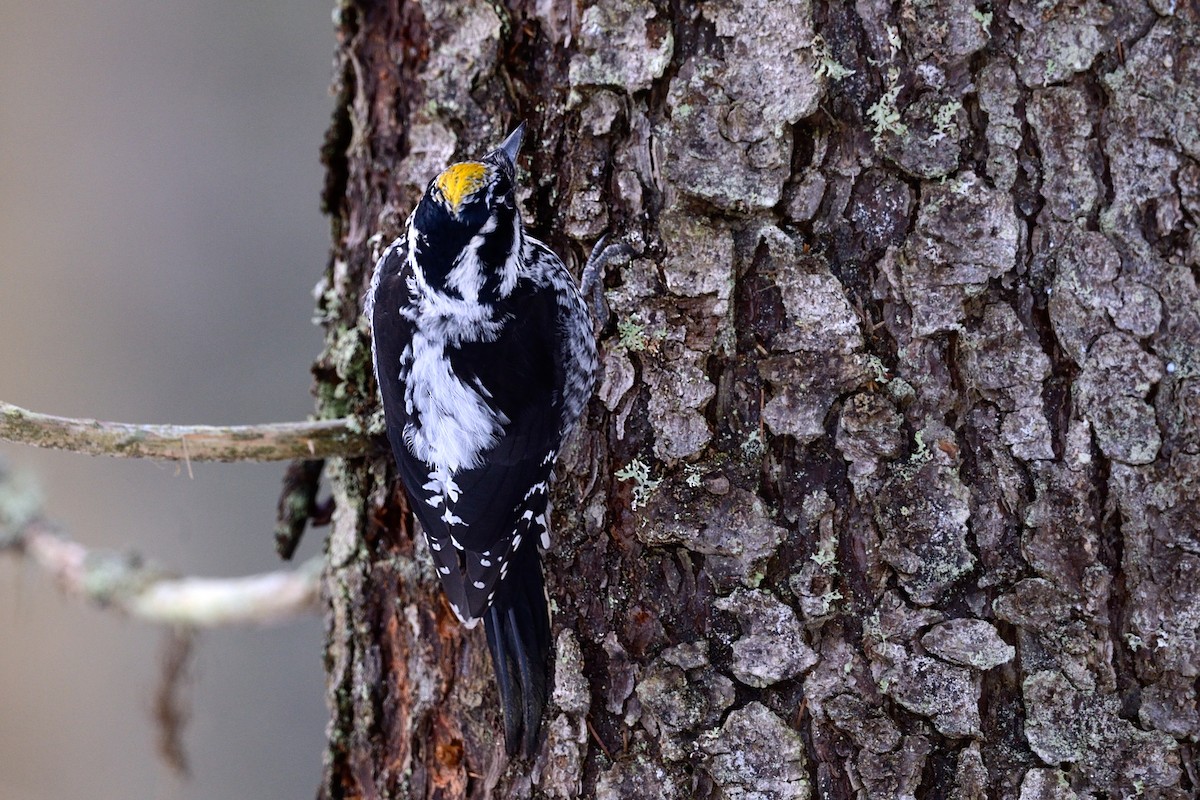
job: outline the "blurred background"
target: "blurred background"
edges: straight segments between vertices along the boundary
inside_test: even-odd
[[[318,211],[322,176],[318,153],[333,104],[328,92],[334,40],[329,3],[246,0],[5,0],[0,10],[0,398],[41,412],[136,422],[247,423],[301,419],[312,409],[308,368],[322,341],[311,321],[311,290],[325,266],[329,226]],[[192,713],[183,737],[193,777],[180,780],[158,756],[152,710],[165,632],[61,597],[42,575],[8,558],[0,558],[0,798],[311,798],[319,780],[324,727],[321,619],[314,616],[272,628],[207,631],[197,641],[184,692]],[[199,575],[238,575],[278,569],[271,532],[283,465],[194,464],[192,477],[172,464],[100,459],[0,444],[0,457],[39,478],[50,514],[74,539],[96,548],[132,549],[174,570]],[[319,553],[323,531],[311,532],[296,560]]]

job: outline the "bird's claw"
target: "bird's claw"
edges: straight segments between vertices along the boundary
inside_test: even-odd
[[[605,270],[609,262],[615,257],[631,255],[634,251],[629,244],[620,241],[611,242],[609,233],[604,233],[594,246],[582,271],[580,291],[584,298],[591,301],[595,324],[602,327],[608,318],[608,310],[604,295],[604,284]]]

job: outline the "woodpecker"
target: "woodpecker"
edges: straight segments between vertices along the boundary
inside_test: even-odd
[[[560,258],[526,231],[515,195],[516,160],[526,126],[522,122],[500,146],[479,160],[452,164],[432,180],[407,221],[404,234],[385,250],[375,269],[365,308],[372,329],[374,364],[394,459],[453,611],[468,628],[483,620],[502,704],[507,752],[533,756],[545,703],[551,635],[539,546],[549,547],[548,494],[555,461],[594,390],[597,358],[591,318],[576,283]]]

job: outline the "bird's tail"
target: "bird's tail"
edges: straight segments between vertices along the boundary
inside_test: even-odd
[[[520,753],[531,758],[536,748],[541,719],[546,700],[550,641],[550,621],[540,557],[535,544],[531,542],[522,550],[513,555],[507,578],[503,581],[493,603],[484,615],[486,634],[494,665],[503,712],[506,748],[510,756]]]

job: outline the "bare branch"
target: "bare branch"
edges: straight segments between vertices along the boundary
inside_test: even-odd
[[[195,461],[269,461],[362,455],[370,451],[370,440],[356,420],[346,419],[239,426],[140,425],[43,415],[0,401],[0,440],[47,448],[67,450],[91,455]]]
[[[21,555],[55,579],[62,590],[68,594],[141,620],[180,626],[205,627],[272,623],[317,610],[319,598],[319,579],[324,561],[318,556],[292,571],[279,571],[237,578],[180,577],[148,563],[135,554],[94,551],[64,536],[42,516],[40,496],[35,486],[20,474],[13,472],[0,460],[0,554]]]
[[[235,578],[176,577],[142,563],[138,557],[116,553],[95,552],[54,532],[41,521],[29,524],[12,549],[23,551],[33,563],[53,577],[65,593],[146,621],[198,627],[210,627],[255,624],[270,624],[318,609],[318,581],[322,566],[320,557],[309,560],[293,571],[280,571]]]

